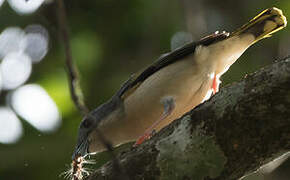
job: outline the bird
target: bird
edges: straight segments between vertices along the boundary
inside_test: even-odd
[[[85,116],[79,125],[77,143],[72,156],[73,160],[81,156],[85,156],[89,153],[106,151],[106,147],[98,135],[98,131],[115,147],[128,142],[136,141],[135,145],[139,145],[145,140],[150,138],[154,132],[158,132],[173,121],[203,102],[207,100],[214,94],[218,92],[220,83],[220,78],[239,57],[243,54],[245,50],[258,41],[264,38],[269,37],[274,33],[286,27],[287,21],[281,10],[275,7],[271,7],[263,11],[252,19],[247,23],[231,33],[227,32],[216,32],[195,42],[190,42],[181,47],[161,56],[152,64],[139,73],[131,76],[109,100],[90,112],[89,115]]]

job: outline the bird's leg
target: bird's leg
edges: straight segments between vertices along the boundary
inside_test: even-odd
[[[156,121],[152,126],[147,129],[143,135],[138,138],[134,145],[134,147],[141,144],[146,140],[148,139],[156,132],[155,129],[158,125],[172,113],[175,107],[175,105],[174,98],[171,96],[169,96],[162,99],[161,102],[163,104],[164,108],[163,114],[162,114],[161,118]]]

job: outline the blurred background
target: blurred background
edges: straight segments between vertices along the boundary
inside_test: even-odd
[[[58,176],[69,167],[71,156],[76,140],[78,125],[82,118],[70,98],[64,60],[64,51],[57,25],[56,3],[52,0],[0,0],[0,168],[0,180],[39,179],[45,180],[64,179]],[[88,1],[72,0],[65,0],[68,17],[73,57],[79,69],[84,98],[90,109],[94,108],[109,99],[125,80],[133,73],[141,69],[154,61],[161,55],[182,44],[182,41],[197,41],[202,37],[218,30],[232,31],[246,22],[263,10],[274,6],[282,9],[286,17],[290,18],[290,0],[247,0],[239,1],[225,0],[221,1],[199,0],[161,0],[157,1],[133,0],[118,1],[114,0],[92,0]],[[290,55],[290,28],[288,27],[268,39],[264,40],[254,45],[238,60],[222,78],[222,86],[239,80],[246,75],[278,60]],[[289,170],[290,164],[289,159],[277,168],[269,168],[252,178],[253,180],[268,179],[289,179],[290,175]]]

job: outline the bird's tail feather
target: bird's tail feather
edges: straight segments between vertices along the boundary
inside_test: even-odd
[[[240,35],[246,33],[250,33],[254,35],[255,36],[255,40],[254,42],[258,41],[261,39],[269,37],[274,33],[282,29],[287,25],[287,21],[281,10],[277,8],[273,7],[265,10],[252,19],[247,23],[230,34],[230,38],[232,36]]]

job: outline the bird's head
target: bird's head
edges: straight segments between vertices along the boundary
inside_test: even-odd
[[[79,126],[78,133],[77,143],[74,151],[72,157],[72,159],[76,159],[74,158],[81,156],[85,156],[88,152],[90,142],[89,141],[89,137],[90,133],[94,130],[95,124],[95,119],[89,117],[85,117],[82,121]]]
[[[79,126],[78,133],[77,143],[73,154],[72,159],[74,159],[77,157],[82,156],[82,157],[89,153],[101,151],[102,148],[104,148],[104,141],[103,143],[99,136],[102,136],[103,132],[98,127],[103,125],[101,124],[106,124],[106,122],[110,116],[115,111],[118,106],[118,104],[113,100],[109,100],[109,101],[101,105],[97,108],[85,116]]]

